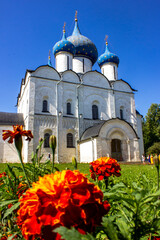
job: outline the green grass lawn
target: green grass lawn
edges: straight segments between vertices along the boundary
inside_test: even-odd
[[[128,183],[138,180],[141,175],[145,174],[149,180],[149,181],[157,183],[157,171],[155,166],[154,165],[150,165],[130,164],[120,164],[121,168],[121,177],[115,179],[118,181],[124,181]],[[88,175],[86,176],[88,177],[90,176],[89,169],[89,164],[87,163],[82,163],[78,164],[78,170],[83,173]],[[59,164],[55,164],[56,167],[60,169],[59,170],[69,169],[73,170],[74,168],[72,164],[70,163],[63,163]],[[0,172],[2,172],[6,171],[7,167],[7,164],[5,163],[0,163]],[[11,163],[8,165],[13,166],[20,166],[20,164],[18,163]],[[23,173],[19,173],[17,172],[19,171],[15,170],[19,175],[23,175]],[[51,164],[49,164],[48,167],[51,168]]]

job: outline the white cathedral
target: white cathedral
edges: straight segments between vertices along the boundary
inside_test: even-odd
[[[98,57],[97,48],[91,40],[81,34],[78,25],[77,17],[75,17],[75,25],[72,35],[66,38],[65,27],[63,30],[63,38],[53,46],[53,53],[55,57],[55,68],[52,66],[50,58],[47,65],[38,66],[35,70],[27,70],[24,78],[21,83],[20,90],[17,101],[17,113],[0,112],[0,133],[4,129],[8,129],[12,130],[12,125],[20,124],[24,125],[25,129],[32,131],[34,137],[31,142],[23,141],[23,161],[28,163],[31,159],[31,154],[36,148],[41,138],[45,139],[42,147],[43,159],[46,160],[51,152],[49,145],[49,139],[50,135],[55,135],[57,140],[56,154],[55,158],[57,163],[70,162],[73,156],[80,162],[90,162],[102,156],[109,156],[119,161],[130,162],[140,161],[142,155],[144,151],[143,145],[142,124],[142,117],[135,108],[134,90],[128,82],[118,78],[118,71],[119,59],[117,55],[109,51],[108,44],[106,41],[106,49],[104,53]],[[1,136],[0,143],[0,162],[14,162],[18,161],[18,156],[13,144],[9,144],[3,141]],[[92,70],[92,67],[97,60],[100,68],[100,72]]]

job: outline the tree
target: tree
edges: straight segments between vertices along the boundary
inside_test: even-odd
[[[143,128],[144,146],[145,152],[147,152],[148,148],[150,148],[154,143],[159,142],[160,142],[160,104],[152,104],[148,111],[148,112],[144,120],[143,121],[143,125],[142,123]]]
[[[147,153],[147,154],[151,154],[149,155],[154,154],[160,155],[158,154],[160,154],[160,142],[158,142],[154,143],[151,147],[148,148]]]

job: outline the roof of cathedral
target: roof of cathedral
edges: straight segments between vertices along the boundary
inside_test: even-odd
[[[99,136],[99,133],[103,125],[107,122],[111,121],[118,120],[122,121],[126,123],[131,127],[135,134],[137,138],[139,138],[135,130],[132,125],[123,119],[117,118],[111,118],[113,119],[106,120],[100,123],[98,123],[94,125],[91,127],[90,127],[84,131],[80,139],[80,141],[82,141],[95,137]]]
[[[78,24],[77,17],[75,20],[75,24],[74,29],[72,35],[67,38],[70,42],[72,42],[75,47],[75,56],[77,56],[89,58],[92,62],[93,65],[97,60],[98,56],[98,52],[96,47],[92,41],[86,37],[82,35],[79,29]]]
[[[55,44],[53,48],[53,54],[55,55],[60,52],[68,52],[73,54],[73,56],[75,52],[75,48],[74,46],[71,42],[66,39],[66,33],[64,28],[63,30],[63,34],[62,39]],[[65,28],[65,25],[64,26]]]
[[[81,137],[81,140],[84,140],[89,139],[89,138],[98,136],[99,132],[101,128],[105,122],[104,120],[102,123],[97,123],[91,127],[90,127],[84,131]]]
[[[24,123],[23,114],[21,113],[12,113],[4,112],[0,112],[0,125],[18,125],[16,124],[20,125],[24,125]]]
[[[117,55],[113,53],[110,52],[108,47],[108,43],[106,40],[106,47],[105,51],[98,59],[98,63],[100,67],[105,63],[109,62],[116,63],[118,66],[119,62],[119,59]]]

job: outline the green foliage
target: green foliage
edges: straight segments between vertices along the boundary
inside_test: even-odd
[[[109,238],[111,240],[119,239],[128,240],[138,240],[150,233],[154,233],[156,232],[160,233],[160,200],[159,198],[160,194],[160,190],[157,191],[157,187],[149,182],[144,174],[139,180],[140,181],[132,182],[129,186],[121,182],[116,184],[106,192],[104,192],[104,197],[108,200],[111,205],[111,210],[109,216],[104,217],[103,222],[104,230]],[[114,237],[110,232],[111,227],[114,233]]]
[[[151,154],[149,155],[154,154],[160,154],[160,142],[155,142],[152,146],[148,148],[147,153],[147,154]]]
[[[160,142],[160,104],[152,104],[148,111],[148,112],[143,122],[143,132],[144,144],[145,152],[147,152],[147,149],[152,146],[155,142]]]
[[[58,232],[62,235],[63,239],[69,240],[73,239],[92,240],[105,240],[109,239],[120,240],[132,240],[141,239],[149,233],[159,233],[160,219],[160,201],[158,197],[160,193],[156,191],[157,182],[156,175],[157,174],[155,166],[147,165],[121,165],[122,173],[121,177],[109,177],[109,185],[106,192],[105,181],[98,181],[97,183],[104,193],[104,198],[108,200],[111,206],[111,209],[108,215],[104,216],[102,226],[98,227],[94,233],[85,235],[81,234],[74,228],[70,229],[62,227],[58,228]],[[2,223],[0,227],[0,238],[7,232],[14,234],[8,238],[12,239],[13,235],[19,236],[15,239],[23,239],[22,235],[15,222],[16,212],[19,204],[18,199],[17,192],[19,184],[25,182],[25,178],[18,175],[23,175],[22,169],[19,164],[0,164],[0,167],[4,165],[6,169],[7,175],[3,177],[3,183],[0,188],[0,215]],[[37,181],[39,176],[42,176],[50,172],[53,164],[50,162],[41,163],[42,155],[40,154],[41,150],[40,145],[32,156],[32,163],[25,164],[26,171],[30,182]],[[89,175],[89,164],[78,164],[79,171]],[[68,164],[56,164],[60,170],[67,168],[74,170],[72,163]],[[8,204],[13,204],[9,209]],[[94,182],[91,178],[90,181]]]
[[[79,233],[79,231],[78,231],[74,228],[69,229],[65,227],[62,226],[57,228],[53,231],[59,233],[62,237],[63,239],[68,240],[95,240],[95,238],[90,234],[89,233],[85,235]]]

